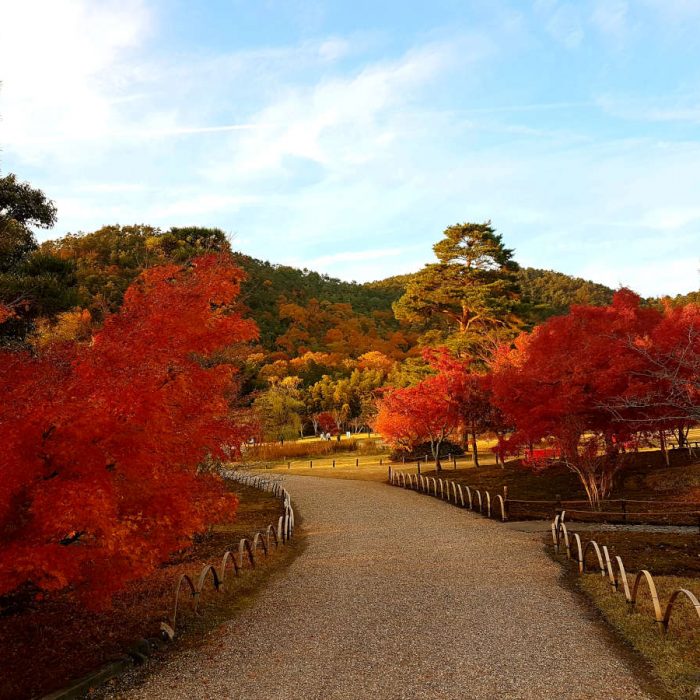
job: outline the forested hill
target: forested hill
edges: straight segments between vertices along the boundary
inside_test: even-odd
[[[534,321],[540,321],[552,315],[558,315],[566,313],[571,305],[578,304],[587,304],[597,306],[603,306],[611,303],[614,291],[605,285],[555,271],[527,267],[519,269],[518,278],[523,303],[528,306]]]
[[[349,304],[355,313],[364,316],[370,316],[376,312],[391,313],[391,305],[403,291],[344,281],[318,272],[263,261],[237,252],[233,255],[248,277],[243,286],[242,300],[251,310],[253,316],[260,327],[261,341],[264,346],[272,348],[275,340],[287,330],[289,322],[279,317],[279,301],[306,306],[312,299],[333,304]]]
[[[559,272],[528,267],[519,269],[517,275],[523,302],[532,322],[538,322],[552,316],[566,313],[571,305],[576,304],[606,305],[611,302],[614,291],[605,285],[586,280]],[[400,297],[413,275],[405,274],[367,283],[363,286],[376,292],[381,292],[395,300]]]
[[[238,252],[232,254],[247,274],[240,298],[259,326],[261,346],[268,352],[283,352],[290,356],[309,351],[357,355],[370,349],[380,349],[388,354],[407,352],[424,328],[415,328],[394,318],[392,304],[402,296],[413,275],[402,275],[364,284],[344,281],[317,272],[259,260]],[[216,229],[174,228],[166,232],[147,226],[107,226],[92,233],[68,236],[42,244],[41,253],[73,265],[78,306],[88,309],[98,321],[105,313],[119,308],[125,289],[143,269],[162,262],[184,262],[205,251],[231,250],[224,232]],[[613,291],[603,285],[551,271],[524,268],[517,273],[524,304],[522,314],[531,326],[552,315],[565,313],[574,303],[608,304]]]
[[[242,301],[248,306],[260,328],[262,345],[270,349],[275,348],[275,341],[289,329],[289,320],[280,317],[279,309],[280,301],[306,306],[312,299],[329,304],[349,304],[356,315],[363,316],[382,315],[388,322],[387,316],[392,313],[392,305],[403,293],[413,274],[399,275],[367,283],[348,282],[314,271],[264,261],[236,252],[234,257],[247,274],[248,278],[243,287]],[[554,315],[566,313],[572,304],[606,305],[612,301],[613,290],[607,286],[555,271],[521,267],[518,276],[522,297],[529,321],[534,324]]]

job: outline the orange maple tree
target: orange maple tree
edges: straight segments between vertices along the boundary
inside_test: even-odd
[[[402,450],[409,451],[423,442],[429,442],[437,471],[441,470],[440,451],[443,442],[449,437],[459,424],[460,417],[458,404],[450,394],[450,382],[447,374],[443,373],[429,377],[416,385],[387,392],[378,402],[378,412],[374,422],[374,429],[378,432],[394,447]]]
[[[70,589],[91,605],[99,605],[130,580],[145,575],[214,520],[234,514],[238,499],[224,490],[219,475],[202,467],[209,457],[222,457],[230,450],[236,450],[249,431],[232,417],[231,400],[235,394],[234,366],[214,360],[218,350],[257,337],[256,324],[241,317],[236,305],[243,273],[224,256],[201,256],[188,266],[165,265],[147,270],[128,288],[121,311],[109,317],[88,343],[53,343],[42,353],[0,352],[0,428],[4,443],[0,468],[0,595],[22,587],[47,591]]]

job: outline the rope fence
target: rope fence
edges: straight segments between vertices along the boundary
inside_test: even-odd
[[[224,477],[250,487],[270,492],[282,501],[283,512],[275,525],[271,524],[255,533],[251,538],[240,538],[237,548],[223,552],[221,562],[218,567],[210,563],[204,564],[198,576],[180,575],[175,586],[173,612],[169,619],[160,623],[160,630],[164,639],[172,641],[176,635],[177,624],[181,593],[188,597],[191,603],[193,614],[197,615],[201,597],[208,585],[218,593],[224,592],[227,575],[237,577],[246,569],[255,569],[258,562],[269,555],[271,551],[288,542],[293,536],[295,524],[290,494],[279,483],[259,476],[242,473],[238,471],[224,471]]]
[[[486,517],[499,516],[502,522],[508,519],[506,500],[502,495],[498,494],[494,496],[487,491],[481,491],[448,479],[396,471],[390,468],[389,475],[390,484],[409,489],[446,500],[456,506],[478,512]]]
[[[614,499],[601,502],[602,510],[591,510],[588,500],[533,500],[513,499],[509,497],[507,487],[503,488],[503,495],[495,495],[484,489],[477,489],[445,477],[441,478],[398,471],[389,467],[389,483],[437,496],[435,482],[445,485],[440,487],[440,497],[461,506],[484,513],[490,518],[492,507],[499,506],[497,514],[501,514],[501,520],[536,519],[548,520],[563,510],[578,521],[595,523],[606,522],[629,524],[668,524],[700,527],[700,503],[683,501],[655,501],[628,499]],[[458,499],[457,492],[466,495],[466,500]]]
[[[671,618],[679,600],[687,600],[695,611],[697,620],[700,621],[700,602],[693,592],[685,588],[676,588],[671,594],[665,608],[661,604],[655,582],[651,573],[644,568],[635,575],[631,589],[629,580],[621,556],[615,556],[615,565],[613,565],[607,546],[601,546],[594,540],[589,540],[584,547],[579,533],[569,531],[564,521],[566,510],[557,515],[551,525],[553,545],[555,554],[565,553],[567,560],[576,562],[579,575],[587,574],[587,557],[590,551],[594,553],[593,566],[597,568],[601,576],[608,578],[612,592],[623,592],[630,613],[638,612],[637,604],[642,587],[646,588],[652,603],[654,620],[661,634],[665,636],[668,632]]]

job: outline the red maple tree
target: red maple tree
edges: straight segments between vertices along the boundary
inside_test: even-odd
[[[444,377],[457,417],[457,429],[466,450],[471,440],[474,467],[479,467],[477,436],[487,432],[498,435],[504,431],[503,420],[500,412],[492,401],[491,390],[491,377],[490,373],[475,370],[471,360],[455,356],[445,348],[426,351],[424,355],[431,367]]]
[[[615,419],[610,410],[610,404],[615,398],[627,395],[634,378],[643,376],[645,359],[632,349],[636,339],[648,338],[660,321],[660,311],[643,307],[638,296],[624,289],[616,293],[612,304],[606,307],[574,306],[568,315],[553,318],[517,339],[513,350],[503,349],[493,363],[494,402],[515,425],[517,430],[510,442],[530,447],[540,440],[549,441],[580,479],[592,504],[597,505],[610,491],[614,474],[621,464],[620,449],[636,429],[651,427],[651,419],[633,429],[630,422]]]
[[[686,441],[689,428],[700,420],[700,305],[690,303],[683,306],[665,305],[663,316],[647,335],[629,337],[628,349],[642,363],[633,373],[624,394],[614,397],[607,405],[617,420],[627,423],[639,430],[656,429],[663,444],[665,430],[675,431],[680,446]]]
[[[374,422],[374,429],[396,448],[408,451],[425,442],[429,442],[437,471],[441,470],[440,449],[442,444],[452,433],[459,424],[458,408],[450,393],[450,384],[445,373],[429,377],[416,385],[387,392],[378,402],[378,412]]]
[[[109,317],[89,343],[54,343],[37,356],[26,352],[0,352],[0,428],[4,443],[0,471],[0,595],[22,586],[47,591],[71,589],[92,605],[99,605],[130,580],[143,576],[210,523],[234,512],[238,500],[225,492],[218,476],[202,467],[208,457],[223,457],[229,448],[235,450],[248,433],[232,416],[230,400],[235,393],[233,364],[215,360],[218,350],[257,337],[256,324],[242,318],[235,305],[243,274],[227,257],[204,256],[185,267],[167,265],[146,270],[128,289],[120,312]]]

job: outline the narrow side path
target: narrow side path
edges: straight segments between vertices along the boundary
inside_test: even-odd
[[[501,698],[531,700],[593,698],[611,700],[647,697],[627,665],[606,641],[598,623],[589,620],[574,596],[557,583],[561,571],[531,535],[510,530],[437,500],[377,483],[289,476],[284,481],[304,519],[309,545],[282,577],[274,580],[247,611],[214,635],[211,643],[196,651],[174,655],[141,686],[120,698],[255,698],[266,699]]]

